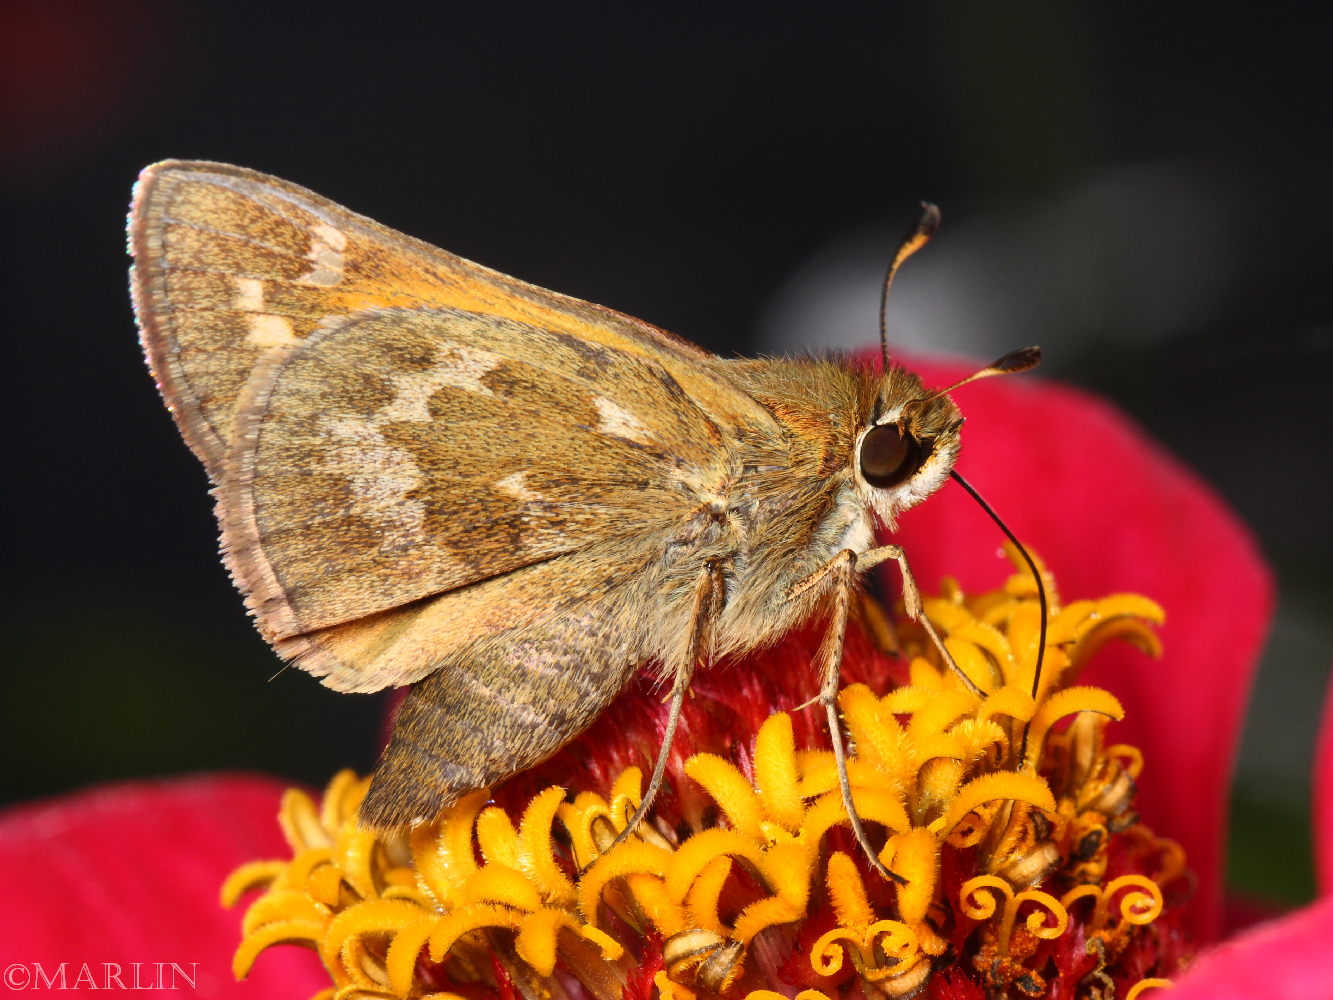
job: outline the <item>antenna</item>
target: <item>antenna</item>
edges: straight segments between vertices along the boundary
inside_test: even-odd
[[[911,419],[935,399],[971,382],[988,377],[1025,371],[1035,367],[1041,361],[1041,352],[1039,347],[1033,346],[1012,351],[989,365],[965,377],[946,387],[933,391],[927,396],[911,400],[903,406],[901,413],[903,420]]]
[[[883,367],[886,372],[890,364],[886,323],[889,294],[895,276],[902,263],[927,243],[937,230],[940,222],[940,211],[934,204],[922,202],[922,216],[903,239],[888,268],[882,289],[879,316],[879,324]]]
[[[914,405],[921,407],[935,399],[971,382],[988,377],[1025,371],[1037,366],[1041,359],[1041,350],[1037,345],[1010,352],[989,365],[965,377],[946,387],[936,390],[926,397],[912,401]]]

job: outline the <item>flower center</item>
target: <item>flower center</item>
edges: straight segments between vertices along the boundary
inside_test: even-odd
[[[222,888],[228,906],[249,889],[265,890],[246,912],[233,970],[244,977],[261,951],[280,943],[305,943],[318,951],[339,996],[420,997],[431,995],[650,997],[838,995],[855,979],[876,996],[1043,996],[1060,984],[1060,995],[1119,996],[1157,984],[1185,952],[1178,912],[1189,887],[1182,850],[1139,824],[1132,800],[1144,760],[1134,747],[1106,744],[1105,729],[1124,712],[1110,692],[1072,684],[1090,657],[1109,637],[1125,638],[1156,654],[1161,609],[1145,598],[1124,595],[1051,607],[1043,674],[1032,698],[1039,628],[1033,580],[1020,573],[998,590],[968,598],[951,582],[925,608],[957,662],[983,694],[979,697],[939,664],[922,632],[905,624],[897,637],[908,660],[907,683],[881,692],[861,682],[842,689],[839,705],[853,746],[847,767],[859,816],[885,841],[879,859],[906,883],[889,883],[871,870],[850,836],[831,751],[799,744],[792,712],[769,713],[740,751],[698,727],[676,791],[621,844],[610,846],[638,805],[643,779],[638,767],[623,767],[605,786],[571,790],[555,784],[527,797],[516,821],[483,790],[467,796],[439,818],[406,834],[381,834],[357,827],[357,809],[368,782],[344,771],[331,782],[319,807],[299,790],[287,793],[279,816],[294,856],[242,866]]]

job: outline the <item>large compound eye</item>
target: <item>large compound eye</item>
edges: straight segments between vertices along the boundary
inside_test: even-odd
[[[861,475],[871,487],[883,489],[898,485],[908,479],[917,471],[922,459],[922,449],[914,439],[905,435],[894,425],[886,424],[871,428],[862,439],[859,456]]]

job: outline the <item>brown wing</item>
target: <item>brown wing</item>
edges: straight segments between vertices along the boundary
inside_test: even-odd
[[[276,348],[264,357],[238,401],[232,444],[217,493],[225,550],[267,638],[274,641],[364,617],[629,534],[638,536],[685,518],[693,507],[680,482],[720,483],[725,474],[721,434],[659,365],[560,333],[454,310],[388,309],[360,315],[333,329],[315,333],[294,349]]]
[[[164,163],[148,169],[140,180],[131,222],[135,298],[147,354],[182,432],[214,478],[228,564],[264,635],[285,655],[342,690],[369,690],[419,679],[466,645],[592,600],[652,556],[662,528],[689,516],[693,491],[720,483],[723,440],[777,434],[769,412],[706,368],[711,355],[639,321],[517,282],[410,239],[283,181],[217,164]]]
[[[152,370],[187,442],[217,480],[230,436],[233,406],[261,355],[269,347],[299,342],[315,331],[360,311],[394,306],[454,308],[568,333],[576,338],[654,360],[666,367],[682,388],[721,424],[763,424],[767,417],[758,405],[697,364],[711,356],[692,344],[636,319],[517,281],[397,232],[284,180],[227,164],[167,160],[144,169],[136,185],[129,226],[133,293],[144,346]]]

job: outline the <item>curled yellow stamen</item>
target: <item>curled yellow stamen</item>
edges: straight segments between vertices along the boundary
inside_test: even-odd
[[[1134,984],[1125,995],[1126,1000],[1136,1000],[1145,991],[1151,989],[1169,989],[1173,987],[1173,982],[1169,979],[1153,977],[1143,979]]]
[[[792,714],[774,712],[753,733],[750,756],[697,753],[673,781],[691,783],[689,820],[650,818],[612,848],[643,795],[643,772],[631,766],[598,789],[543,788],[512,815],[480,791],[466,795],[436,821],[400,834],[377,834],[356,825],[368,782],[346,771],[333,780],[319,804],[302,791],[286,795],[279,818],[292,858],[242,865],[221,887],[225,905],[256,889],[264,891],[247,909],[233,969],[243,977],[262,951],[283,942],[314,947],[331,975],[323,1000],[451,998],[515,989],[526,998],[568,994],[574,980],[595,1000],[614,1000],[649,979],[663,1000],[706,1000],[772,973],[783,948],[801,948],[817,986],[800,991],[797,1000],[824,1000],[850,989],[845,977],[859,977],[864,994],[889,999],[917,994],[956,942],[952,921],[963,920],[969,953],[955,956],[953,968],[973,970],[988,994],[1036,995],[1053,942],[1077,928],[1099,962],[1087,983],[1106,984],[1111,963],[1165,913],[1165,886],[1188,876],[1180,847],[1135,824],[1132,793],[1146,765],[1138,749],[1105,740],[1106,726],[1124,710],[1104,689],[1068,686],[1096,647],[1116,636],[1153,651],[1160,608],[1131,594],[1061,606],[1053,581],[1044,674],[1035,701],[1030,690],[1041,624],[1026,569],[997,591],[970,598],[951,582],[926,606],[955,658],[986,694],[964,690],[916,625],[901,627],[911,684],[885,692],[851,684],[837,698],[853,751],[846,764],[853,802],[881,860],[903,883],[884,880],[854,846],[833,754],[820,746],[797,746]],[[752,988],[747,1000],[774,1000],[780,993]],[[1133,988],[1140,992],[1165,981],[1144,979]],[[636,970],[656,959],[651,977]],[[692,818],[716,817],[701,829]]]

